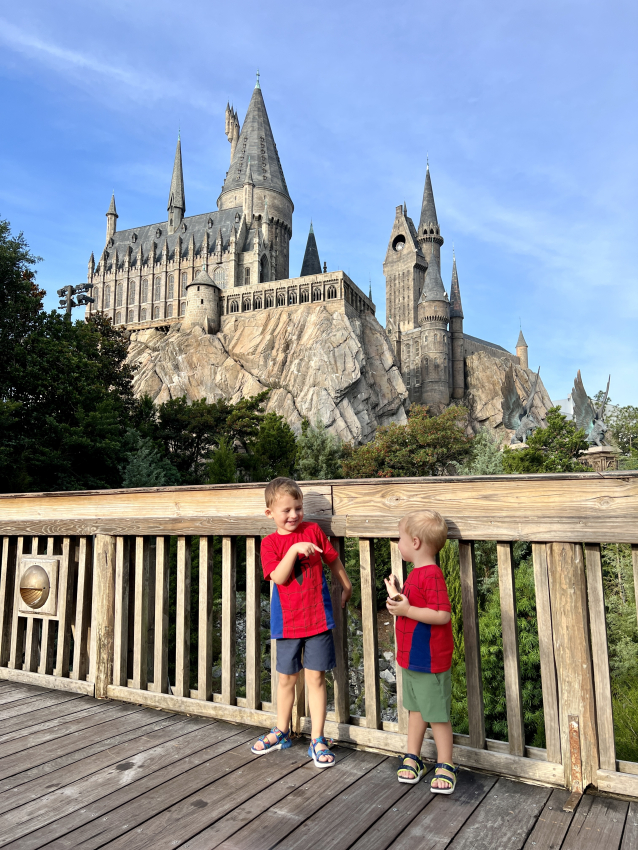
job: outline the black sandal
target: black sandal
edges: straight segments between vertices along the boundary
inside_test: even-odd
[[[418,783],[425,770],[425,766],[422,760],[417,756],[413,754],[407,754],[401,758],[402,760],[402,764],[397,773],[399,783],[414,784]],[[404,777],[399,775],[400,771],[409,771],[414,775],[410,778]],[[408,759],[415,761],[418,764],[416,768],[412,765],[406,763]]]

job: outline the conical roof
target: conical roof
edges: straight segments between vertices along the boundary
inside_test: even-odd
[[[195,277],[192,282],[189,286],[196,284],[201,285],[218,286],[208,273],[205,268],[202,268]]]
[[[119,217],[116,211],[116,210],[114,194],[113,192],[112,196],[108,211],[106,215],[114,215],[117,217]]]
[[[452,280],[450,294],[450,316],[463,318],[463,314],[457,270],[455,255],[453,261]]]
[[[419,224],[419,231],[421,232],[424,225],[429,224],[433,224],[438,228],[438,221],[436,211],[430,174],[428,165],[426,171],[426,176],[423,195],[421,214]]]
[[[438,261],[434,251],[431,256],[425,278],[423,290],[418,303],[429,301],[446,301],[447,297],[442,280]]]
[[[256,188],[265,188],[277,191],[290,198],[266,109],[261,89],[258,84],[254,90],[241,131],[232,162],[222,189],[222,193],[242,188],[246,181],[246,174],[249,157],[251,162],[252,175]]]
[[[185,202],[184,184],[181,151],[181,139],[178,137],[177,145],[172,176],[167,209],[176,208],[180,208],[184,214],[186,209]]]
[[[308,238],[300,275],[302,277],[315,274],[321,274],[321,264],[319,255],[312,223],[311,221]]]
[[[519,333],[519,336],[516,345],[517,349],[519,347],[528,347],[524,337],[521,329]]]

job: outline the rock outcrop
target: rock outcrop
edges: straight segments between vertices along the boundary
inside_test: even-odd
[[[500,442],[509,444],[514,432],[505,428],[502,421],[502,386],[506,372],[509,367],[509,361],[493,357],[484,352],[479,352],[466,358],[466,393],[463,403],[468,407],[472,429],[476,433],[482,428],[488,428]],[[535,378],[534,372],[519,365],[513,365],[514,378],[517,389],[523,402],[527,400]],[[548,409],[552,406],[552,402],[540,378],[531,411],[539,422],[543,421]]]
[[[266,409],[281,414],[296,432],[300,432],[302,419],[320,420],[343,441],[361,443],[372,439],[377,428],[392,422],[406,423],[407,393],[386,334],[373,315],[366,313],[354,318],[316,303],[295,309],[257,312],[237,318],[225,317],[221,332],[211,335],[196,327],[182,333],[179,324],[172,325],[168,332],[154,328],[131,332],[128,362],[137,367],[134,386],[137,395],[147,394],[158,403],[185,395],[190,401],[202,398],[213,401],[223,397],[234,402],[267,389],[271,391]]]

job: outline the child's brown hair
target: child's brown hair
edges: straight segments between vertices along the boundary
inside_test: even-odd
[[[437,511],[424,509],[406,514],[401,520],[399,524],[400,529],[404,530],[412,537],[416,537],[426,544],[433,545],[438,552],[444,547],[448,534],[448,527],[442,516]]]
[[[298,484],[292,479],[284,477],[277,477],[267,484],[265,491],[265,497],[266,507],[270,508],[281,495],[289,495],[303,501],[303,494]]]

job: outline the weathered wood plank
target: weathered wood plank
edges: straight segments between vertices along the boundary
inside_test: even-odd
[[[235,674],[236,666],[235,662],[236,648],[236,539],[232,537],[222,537],[222,544],[222,672],[221,691],[223,702],[229,705],[234,705],[236,698],[236,678]]]
[[[12,607],[14,612],[11,623],[11,631],[10,646],[8,662],[8,667],[12,669],[22,668],[22,657],[24,645],[25,622],[25,618],[18,615],[20,595],[19,594],[19,583],[20,563],[24,549],[25,538],[21,536],[17,537],[16,554],[16,563]]]
[[[148,604],[149,582],[149,541],[147,537],[135,537],[135,577],[134,600],[133,672],[133,678],[134,688],[146,689],[148,681],[147,675],[148,669]]]
[[[77,584],[76,609],[74,641],[73,667],[71,675],[73,679],[85,680],[87,675],[89,663],[88,640],[88,633],[90,621],[90,615],[92,575],[92,541],[82,536],[79,543],[78,579]]]
[[[59,725],[68,717],[82,710],[84,705],[81,695],[68,692],[53,691],[45,696],[37,697],[29,709],[15,714],[13,717],[3,719],[2,728],[0,732],[0,743],[15,737],[20,737],[31,734],[31,730],[36,730],[46,724]]]
[[[331,583],[330,590],[335,626],[333,633],[337,666],[333,672],[334,682],[334,710],[335,720],[340,723],[347,723],[350,716],[349,677],[349,668],[347,638],[347,622],[348,614],[347,605],[344,609],[341,604],[342,587],[335,577],[331,575]],[[332,537],[330,542],[337,553],[342,564],[345,564],[345,542],[343,537]]]
[[[561,747],[566,787],[572,788],[572,770],[570,753],[568,716],[573,715],[579,718],[583,787],[597,784],[598,746],[587,609],[586,583],[582,547],[563,543],[552,543],[547,546],[548,570],[552,616],[552,629],[559,690],[559,703],[561,734]]]
[[[105,699],[107,687],[113,680],[114,627],[115,605],[116,551],[115,538],[97,534],[94,541],[94,576],[92,612],[90,677],[95,685],[95,697]]]
[[[563,812],[563,807],[570,795],[570,790],[556,789],[552,793],[540,814],[537,822],[524,845],[524,850],[531,850],[535,848],[539,850],[550,850],[550,848],[560,848],[573,819],[573,812]]]
[[[168,691],[168,651],[169,609],[170,537],[158,536],[156,540],[156,562],[154,660],[154,673],[153,690],[164,693]],[[124,681],[117,684],[125,684]]]
[[[629,804],[625,801],[599,797],[584,797],[576,811],[561,850],[600,850],[604,848],[608,850],[616,850],[620,845]]]
[[[174,693],[178,696],[187,696],[190,692],[190,615],[191,593],[191,537],[178,537],[177,548],[177,593],[176,616],[176,656]]]
[[[277,710],[278,673],[276,668],[277,658],[277,643],[276,639],[270,639],[270,646],[271,674],[271,710],[276,716]],[[269,586],[270,603],[272,607],[272,598],[274,590],[276,586],[274,582],[270,581]],[[262,708],[264,707],[262,703]]]
[[[638,775],[600,769],[598,771],[598,787],[600,791],[632,797],[638,799]]]
[[[24,646],[24,660],[23,669],[30,672],[37,672],[39,662],[40,646],[40,619],[34,616],[28,616],[26,619],[26,626]],[[31,552],[34,556],[38,554],[38,537],[33,537],[31,543]]]
[[[37,671],[44,674],[52,674],[54,663],[54,635],[57,630],[57,623],[49,618],[46,617],[42,619],[41,627],[40,646],[40,663]],[[49,537],[47,540],[47,545],[46,552],[47,556],[53,556],[55,547],[55,538]]]
[[[0,667],[6,666],[10,653],[15,592],[16,568],[16,539],[5,535],[2,541],[2,556],[0,572]]]
[[[66,536],[63,540],[58,579],[58,621],[56,662],[53,674],[60,677],[69,677],[70,655],[71,627],[74,617],[74,602],[73,595],[76,563],[75,558],[75,539]]]
[[[607,770],[616,771],[616,756],[613,714],[605,606],[602,571],[601,551],[599,545],[587,544],[585,548],[587,573],[587,585],[591,634],[591,646],[595,691],[596,713],[599,743],[600,768]]]
[[[210,699],[212,692],[212,642],[213,582],[213,537],[201,536],[199,542],[199,580],[198,609],[198,679],[197,698],[203,700]]]
[[[638,802],[630,802],[625,824],[625,829],[621,846],[621,850],[638,850]]]
[[[257,539],[249,536],[246,540],[246,693],[247,707],[257,709],[261,707],[261,671],[262,667],[261,650],[261,605],[260,592],[262,572],[257,549]]]
[[[498,542],[497,550],[502,630],[505,685],[507,707],[508,737],[511,754],[520,756],[524,754],[525,740],[519,650],[515,581],[511,542]]]
[[[561,746],[559,716],[558,687],[554,654],[554,645],[552,631],[552,618],[548,577],[546,544],[536,542],[532,547],[535,582],[535,589],[542,690],[545,733],[547,748],[547,759],[552,762],[561,763]]]
[[[53,705],[66,704],[70,701],[80,698],[80,695],[58,691],[51,691],[43,693],[33,694],[23,699],[4,703],[0,707],[0,738],[4,735],[7,727],[11,722],[17,720],[22,724],[28,723],[31,716],[40,710]]]
[[[377,622],[376,613],[376,583],[374,553],[373,543],[367,539],[361,539],[359,543],[361,591],[362,625],[363,633],[365,708],[366,724],[367,728],[380,729],[381,720]]]
[[[474,546],[473,542],[459,541],[459,554],[466,674],[468,714],[470,745],[479,749],[485,748],[485,730],[484,707],[478,612],[478,596]]]
[[[127,683],[128,669],[128,639],[129,605],[130,546],[129,538],[120,536],[115,539],[115,574],[114,619],[114,650],[113,683],[117,685],[123,685]]]
[[[12,681],[76,693],[88,696],[93,696],[95,692],[95,686],[93,682],[78,681],[53,675],[48,675],[16,669],[4,668],[0,668],[0,679],[6,679]]]
[[[402,669],[398,664],[397,659],[397,650],[396,627],[395,629],[394,646],[396,689],[398,725],[398,729],[401,734],[407,735],[408,723],[408,713],[403,704]],[[406,563],[403,560],[396,541],[390,540],[391,564],[391,569],[392,575],[396,577],[400,587],[404,585],[407,575]],[[394,620],[393,628],[397,622]]]

